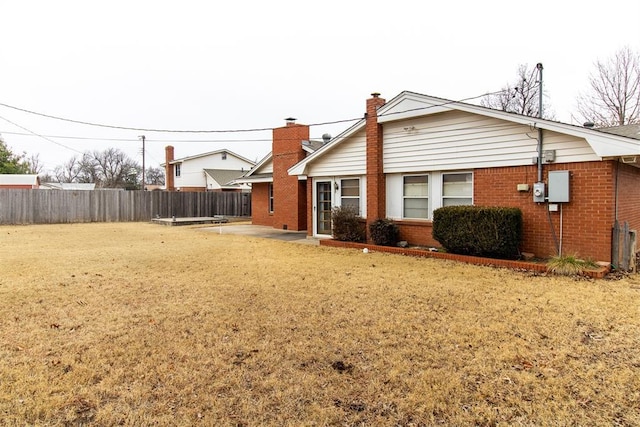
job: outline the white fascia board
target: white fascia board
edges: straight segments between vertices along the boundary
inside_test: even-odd
[[[635,156],[640,155],[640,140],[636,140],[629,138],[624,138],[624,141],[618,141],[615,139],[608,136],[591,135],[585,138],[589,144],[598,156],[602,157]]]
[[[256,183],[273,182],[273,177],[264,177],[256,178],[243,177],[230,181],[230,183],[237,184],[247,184]]]

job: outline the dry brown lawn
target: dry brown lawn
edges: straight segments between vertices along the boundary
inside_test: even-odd
[[[0,227],[0,425],[100,425],[340,426],[501,425],[640,425],[640,280],[637,276],[601,281],[543,276],[436,260],[313,246],[241,236],[222,235],[199,228],[165,227],[143,223]]]

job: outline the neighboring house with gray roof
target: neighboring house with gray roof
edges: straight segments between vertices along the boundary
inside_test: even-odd
[[[207,191],[242,191],[249,192],[252,188],[245,184],[236,183],[233,181],[245,173],[241,171],[217,169],[204,169]]]
[[[166,191],[250,191],[250,185],[231,182],[238,178],[251,169],[256,163],[228,150],[223,149],[176,159],[174,157],[174,147],[168,145],[165,149],[166,153],[166,162],[160,165],[165,168]]]

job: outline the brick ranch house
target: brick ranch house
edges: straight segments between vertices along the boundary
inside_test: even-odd
[[[331,210],[338,206],[355,206],[368,224],[379,218],[392,218],[399,226],[401,239],[417,245],[440,246],[432,237],[432,213],[439,207],[453,205],[502,206],[521,208],[523,213],[524,232],[521,250],[543,258],[559,252],[611,263],[613,221],[628,221],[632,229],[640,228],[640,140],[583,127],[491,109],[405,91],[388,102],[375,93],[367,100],[365,118],[313,152],[305,153],[300,142],[308,138],[309,127],[292,123],[274,130],[273,151],[268,167],[259,163],[247,176],[261,176],[264,181],[253,181],[253,223],[306,231],[310,237],[331,237]]]
[[[303,231],[308,229],[307,215],[307,185],[305,177],[289,176],[288,169],[316,151],[329,140],[315,141],[309,139],[309,126],[296,123],[294,118],[288,118],[284,127],[274,129],[272,136],[272,151],[261,160],[248,172],[234,182],[251,185],[252,199],[252,224],[271,226],[278,229],[285,229],[297,231]]]

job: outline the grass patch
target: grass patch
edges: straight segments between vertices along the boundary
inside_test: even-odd
[[[547,270],[553,273],[566,276],[579,275],[590,269],[594,269],[598,267],[597,263],[587,260],[580,259],[577,255],[563,255],[552,257],[547,263]]]
[[[130,223],[0,227],[0,420],[8,425],[274,425],[632,425],[640,425],[640,316],[640,282],[635,275],[613,282],[538,275],[446,261],[314,246],[224,234],[193,227],[167,227]]]

